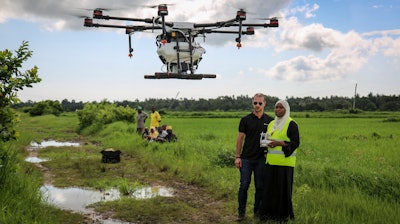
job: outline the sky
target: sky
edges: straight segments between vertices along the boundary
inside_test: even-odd
[[[369,94],[400,95],[400,0],[327,0],[321,1],[299,0],[165,0],[161,1],[119,0],[87,0],[83,1],[63,0],[54,1],[42,0],[0,0],[0,50],[17,50],[23,41],[28,41],[29,49],[33,51],[32,57],[24,63],[23,71],[37,66],[41,82],[18,92],[18,97],[23,101],[62,100],[66,99],[86,102],[106,100],[111,101],[130,101],[154,98],[165,99],[169,98],[210,99],[220,96],[251,96],[259,92],[280,98],[295,97],[328,97],[332,96],[353,97],[355,93],[363,97]],[[224,21],[234,18],[237,10],[242,8],[247,11],[247,21],[265,22],[258,19],[278,16],[280,28],[256,28],[254,36],[242,36],[242,47],[237,49],[234,34],[210,34],[196,40],[206,51],[196,73],[217,75],[217,79],[189,80],[167,79],[144,79],[144,75],[151,75],[162,70],[162,64],[156,52],[155,38],[158,32],[138,32],[132,35],[133,58],[128,57],[128,38],[124,30],[105,28],[84,28],[82,16],[91,16],[92,9],[100,7],[114,10],[104,11],[104,15],[139,18],[151,18],[157,16],[157,9],[145,6],[168,3],[168,15],[165,21],[198,23]],[[99,23],[112,23],[100,19]]]

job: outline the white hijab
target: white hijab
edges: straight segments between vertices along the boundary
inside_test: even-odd
[[[287,101],[285,100],[278,100],[275,105],[275,106],[280,103],[285,109],[285,114],[281,117],[279,117],[275,116],[275,120],[272,129],[272,133],[276,130],[282,130],[285,124],[290,116],[290,107]]]

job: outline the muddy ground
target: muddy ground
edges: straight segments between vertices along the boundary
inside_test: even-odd
[[[194,185],[192,185],[175,180],[158,180],[156,184],[153,179],[146,182],[150,185],[158,185],[170,187],[174,189],[174,197],[181,201],[189,204],[193,207],[199,209],[197,214],[189,218],[194,223],[234,223],[236,218],[235,213],[227,214],[225,206],[226,206],[226,201],[217,200],[209,195],[204,188]],[[119,223],[119,222],[106,222],[111,218],[114,212],[110,211],[99,213],[94,211],[84,214],[86,219],[85,223],[89,224],[104,223]],[[44,166],[40,163],[35,163],[44,174],[44,185],[53,185],[53,175],[50,169]],[[38,157],[38,154],[37,150],[29,150],[29,157]],[[139,176],[145,176],[144,174]],[[123,223],[127,222],[120,222]]]

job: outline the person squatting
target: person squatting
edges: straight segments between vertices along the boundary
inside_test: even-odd
[[[158,128],[158,130],[153,126],[149,127],[151,128],[149,129],[146,127],[142,135],[143,140],[144,139],[146,139],[150,142],[162,142],[160,143],[169,142],[174,142],[178,140],[178,139],[175,133],[173,132],[172,127],[173,126],[167,125],[162,125],[162,126]]]

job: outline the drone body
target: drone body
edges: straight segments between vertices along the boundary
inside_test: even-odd
[[[87,17],[84,20],[84,26],[89,27],[97,27],[120,28],[124,29],[129,38],[129,55],[131,58],[133,50],[131,46],[131,36],[136,32],[141,32],[147,30],[161,30],[161,34],[156,36],[157,53],[163,64],[163,72],[157,72],[153,75],[145,75],[144,78],[149,79],[192,79],[199,80],[205,78],[216,78],[216,74],[195,74],[203,55],[206,51],[199,43],[195,41],[195,38],[200,36],[205,38],[205,35],[211,33],[235,34],[239,35],[235,40],[239,49],[241,46],[241,35],[254,35],[254,27],[279,27],[277,18],[270,18],[270,23],[262,23],[246,24],[242,22],[246,19],[246,12],[242,9],[238,11],[236,17],[233,19],[221,22],[209,23],[171,22],[166,22],[164,17],[168,15],[168,9],[166,4],[160,4],[158,7],[158,16],[154,18],[131,18],[107,16],[102,14],[106,9],[100,8],[93,10],[93,18]],[[93,23],[93,19],[114,20],[120,20],[146,23],[152,25],[114,25]],[[226,30],[229,27],[238,27],[238,30]],[[242,31],[243,26],[247,27],[245,31]],[[225,28],[225,31],[220,29]]]

